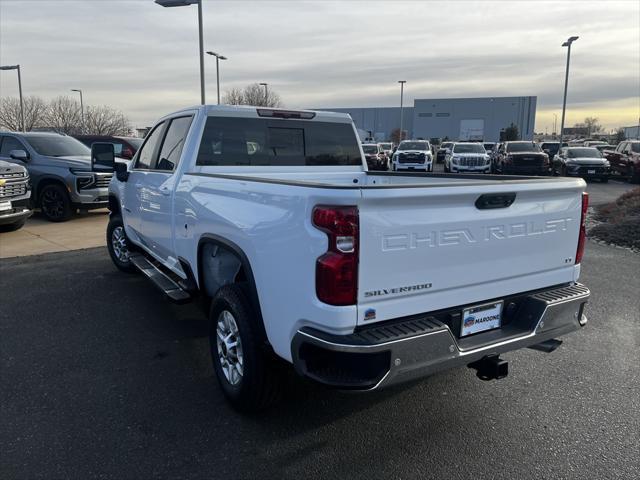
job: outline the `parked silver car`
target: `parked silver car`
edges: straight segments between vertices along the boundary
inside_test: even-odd
[[[41,209],[42,213],[48,220],[56,222],[68,220],[77,209],[87,210],[106,207],[108,203],[108,186],[113,173],[92,172],[91,168],[90,149],[79,141],[71,137],[54,133],[32,133],[0,132],[0,159],[23,165],[28,170],[31,180],[33,206]]]

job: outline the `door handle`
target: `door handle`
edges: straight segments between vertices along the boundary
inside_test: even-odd
[[[170,189],[166,187],[163,187],[159,189],[159,190],[162,195],[169,196],[171,194],[171,190]]]

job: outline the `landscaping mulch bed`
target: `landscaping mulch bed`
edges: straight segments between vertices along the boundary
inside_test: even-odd
[[[588,237],[599,242],[627,248],[640,253],[640,188],[636,188],[619,197],[615,202],[589,209],[587,217],[587,231]]]

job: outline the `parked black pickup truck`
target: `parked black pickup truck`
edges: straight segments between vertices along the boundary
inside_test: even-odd
[[[539,146],[535,143],[530,141],[510,141],[502,144],[493,159],[493,172],[497,173],[515,175],[549,175],[551,171],[549,156],[541,150]]]
[[[31,191],[29,183],[29,176],[27,170],[22,166],[12,163],[0,160],[0,231],[12,231],[21,228],[32,213],[29,204]]]

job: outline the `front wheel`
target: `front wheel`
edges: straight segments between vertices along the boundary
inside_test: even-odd
[[[63,222],[68,220],[73,213],[71,201],[67,192],[63,186],[58,184],[48,184],[41,190],[39,206],[43,215],[50,221],[55,222]]]
[[[129,257],[132,250],[132,246],[126,235],[121,215],[115,214],[110,216],[109,222],[107,228],[106,237],[108,252],[115,266],[120,270],[127,273],[136,273],[137,269],[132,263]]]
[[[233,407],[241,411],[258,411],[267,408],[279,399],[282,388],[284,373],[275,356],[268,348],[260,323],[260,319],[253,307],[246,292],[246,287],[242,284],[229,284],[220,288],[213,299],[210,312],[210,346],[213,365],[218,382],[225,396]]]

